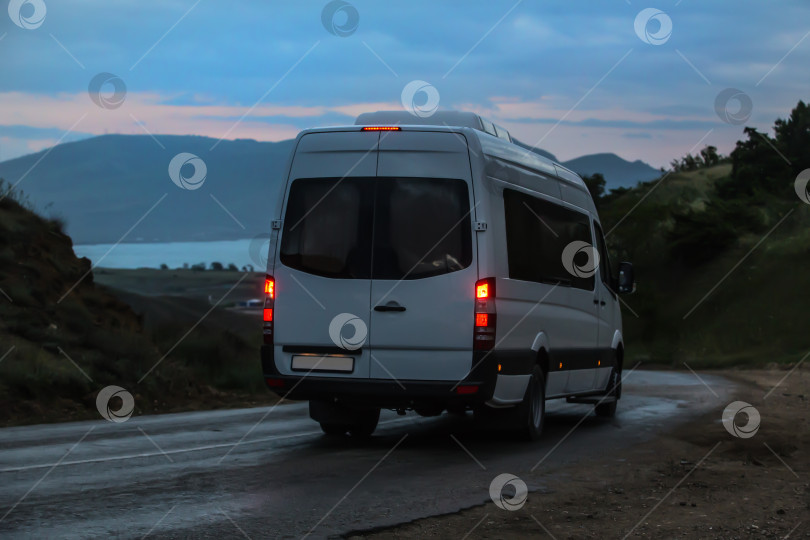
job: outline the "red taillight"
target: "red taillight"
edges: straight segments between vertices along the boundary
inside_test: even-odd
[[[275,282],[273,277],[267,274],[264,286],[265,297],[265,301],[263,313],[263,342],[266,344],[272,345],[274,340],[273,339],[274,330],[273,326],[274,310],[275,288]]]
[[[479,385],[460,385],[456,387],[456,393],[460,395],[466,395],[473,394],[477,393],[479,389]]]
[[[274,297],[274,290],[275,286],[273,277],[267,276],[265,281],[264,290],[265,294],[269,296],[272,300]]]
[[[398,131],[402,129],[397,126],[367,126],[362,128],[363,131]]]
[[[275,388],[279,388],[284,386],[284,382],[282,379],[274,378],[266,378],[266,383],[268,387]]]
[[[495,343],[496,325],[497,317],[495,307],[495,282],[494,278],[487,278],[476,281],[475,288],[474,337],[473,350],[489,350],[493,349]]]

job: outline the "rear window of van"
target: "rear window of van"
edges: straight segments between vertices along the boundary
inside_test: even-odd
[[[472,262],[472,238],[469,191],[466,181],[451,179],[402,178],[331,178],[327,179],[296,179],[291,186],[283,224],[280,254],[281,264],[298,270],[327,277],[346,279],[384,279],[389,280],[420,279],[466,269]]]

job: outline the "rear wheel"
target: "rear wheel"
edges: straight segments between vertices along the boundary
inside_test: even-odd
[[[543,428],[545,412],[545,377],[540,367],[535,365],[522,403],[516,408],[517,419],[519,423],[519,427],[518,431],[522,439],[533,441],[539,439]]]
[[[321,422],[320,425],[322,430],[327,436],[336,437],[345,435],[348,430],[347,426],[339,424]]]
[[[312,400],[310,404],[310,417],[319,423],[323,432],[329,436],[342,436],[348,433],[355,437],[369,437],[375,430],[379,420],[380,408],[344,404],[331,401]]]
[[[596,405],[594,410],[597,416],[610,418],[615,416],[619,397],[621,394],[621,377],[618,368],[613,368],[609,381],[607,392],[605,396],[605,401]]]
[[[380,409],[376,407],[376,409],[363,410],[362,413],[358,413],[357,419],[347,428],[351,436],[357,438],[365,438],[371,436],[376,429],[379,421]]]

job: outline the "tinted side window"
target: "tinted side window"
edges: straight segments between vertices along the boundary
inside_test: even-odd
[[[594,225],[596,233],[596,244],[600,258],[599,270],[601,279],[610,290],[612,288],[613,278],[611,274],[611,267],[602,230],[598,224],[594,222]]]
[[[374,228],[373,278],[394,280],[423,278],[462,270],[472,263],[472,239],[469,194],[466,182],[459,180],[412,178],[395,178],[391,179],[380,179],[375,182],[377,188]]]
[[[367,180],[348,179],[296,179],[291,186],[283,226],[279,260],[286,266],[313,274],[336,278],[369,279],[371,270],[371,230],[373,210],[373,192]]]
[[[509,275],[511,279],[549,283],[558,283],[588,290],[594,290],[594,277],[577,277],[568,272],[563,265],[562,256],[563,251],[570,243],[578,240],[593,244],[588,216],[556,204],[509,189],[504,189],[504,197]]]

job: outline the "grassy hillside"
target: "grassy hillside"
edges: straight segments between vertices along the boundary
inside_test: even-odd
[[[672,174],[619,195],[609,196],[601,204],[600,212],[615,259],[634,261],[638,286],[637,294],[625,297],[624,319],[628,358],[680,365],[683,361],[694,367],[787,362],[799,360],[810,348],[806,322],[807,307],[810,296],[810,206],[795,198],[759,193],[754,201],[725,199],[717,193],[731,180],[732,166],[727,163],[708,168]],[[787,176],[784,181],[792,187],[793,178]],[[788,216],[768,235],[784,216]]]
[[[137,413],[220,406],[229,403],[271,399],[263,386],[258,365],[259,322],[244,318],[222,325],[220,318],[246,317],[216,309],[187,336],[189,329],[211,308],[207,301],[197,301],[185,306],[165,300],[157,311],[148,306],[160,300],[144,299],[139,314],[105,288],[95,283],[88,259],[78,259],[73,252],[71,239],[63,233],[61,222],[41,218],[7,192],[0,181],[0,359],[0,425],[83,418],[99,418],[94,402],[99,389],[116,384],[133,393]],[[165,355],[164,361],[141,382],[137,382]],[[163,315],[153,318],[155,310]]]

